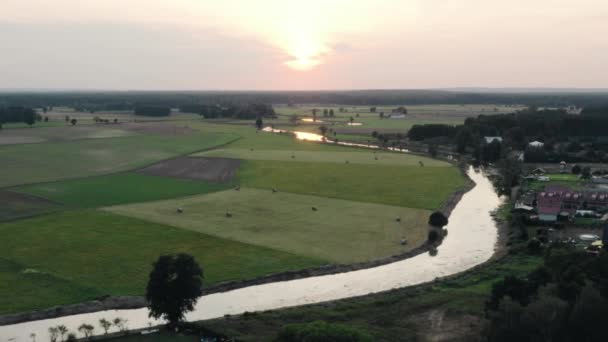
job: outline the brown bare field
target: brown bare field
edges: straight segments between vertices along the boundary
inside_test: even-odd
[[[144,174],[185,179],[202,180],[213,182],[230,182],[234,177],[236,171],[240,165],[241,161],[237,159],[221,158],[191,157],[181,157],[164,161],[147,167],[138,171]]]
[[[0,190],[0,210],[0,221],[10,220],[49,212],[59,207],[55,203],[40,197],[4,190]]]

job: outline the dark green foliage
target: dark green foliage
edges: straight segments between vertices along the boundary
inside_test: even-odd
[[[143,105],[137,105],[135,108],[134,113],[135,115],[146,116],[161,117],[165,116],[169,116],[171,112],[171,108],[166,106]]]
[[[517,160],[510,158],[504,158],[499,160],[497,166],[499,173],[499,178],[495,185],[497,186],[499,194],[510,196],[512,188],[519,185],[519,181],[522,174],[522,167],[521,163]]]
[[[581,171],[581,178],[584,179],[590,179],[591,177],[591,171],[590,167],[583,167]]]
[[[429,225],[433,226],[434,227],[442,227],[448,225],[448,221],[447,217],[441,212],[437,211],[432,213],[429,217],[429,222],[428,220]]]
[[[322,321],[314,321],[314,322],[302,324],[293,324],[283,327],[280,331],[276,339],[277,342],[357,342],[372,341],[371,337],[366,334],[351,327],[339,324],[332,324]]]
[[[430,230],[432,231],[429,231],[427,239],[430,244],[434,243],[438,241],[440,237],[439,233],[435,230]]]
[[[15,106],[11,107],[0,107],[0,123],[14,123],[23,122],[31,126],[35,123],[36,119],[36,112],[31,108]]]
[[[438,152],[438,148],[436,144],[429,144],[428,148],[428,152],[432,157],[436,157]]]
[[[491,143],[483,145],[481,154],[482,162],[487,163],[493,163],[499,160],[501,156],[502,144],[497,140],[493,140]]]
[[[256,124],[257,129],[262,129],[264,124],[263,121],[264,120],[260,117],[259,116],[256,120],[255,124]]]
[[[408,138],[414,141],[419,141],[431,138],[440,137],[454,137],[459,130],[455,126],[444,124],[429,124],[423,125],[415,124],[408,132]]]
[[[175,324],[182,320],[186,312],[193,310],[198,298],[202,295],[203,272],[192,256],[185,254],[179,254],[177,255],[168,255],[160,256],[153,266],[146,292],[146,299],[149,305],[150,317],[166,319],[171,324]]]
[[[272,106],[268,104],[258,103],[251,103],[249,104],[240,104],[218,105],[194,105],[188,107],[188,111],[197,113],[208,119],[219,118],[231,118],[253,120],[259,118],[275,118],[276,114]],[[316,111],[312,114],[316,116]]]
[[[545,265],[523,278],[508,276],[493,286],[491,297],[486,304],[487,315],[490,320],[487,335],[489,341],[587,341],[591,342],[608,340],[608,330],[604,329],[605,320],[608,315],[608,301],[606,287],[608,283],[608,253],[598,256],[592,255],[564,246],[556,246],[549,250],[545,258]]]
[[[582,169],[579,165],[574,165],[571,170],[572,174],[573,174],[577,175],[581,173]]]

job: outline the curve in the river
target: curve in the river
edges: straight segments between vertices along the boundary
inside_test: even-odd
[[[490,259],[494,253],[498,235],[497,227],[490,213],[500,205],[501,201],[488,178],[481,172],[469,167],[468,175],[476,184],[473,189],[465,194],[450,215],[448,228],[449,234],[438,248],[438,255],[421,254],[412,258],[381,266],[349,272],[253,286],[220,293],[211,294],[200,298],[195,311],[187,315],[187,319],[191,321],[211,319],[230,314],[267,310],[341,299],[385,291],[428,282],[438,277],[448,276],[465,271]],[[96,325],[99,319],[119,317],[128,319],[128,328],[133,329],[145,328],[159,323],[148,318],[147,308],[131,310],[114,310],[68,316],[4,326],[0,326],[0,341],[30,341],[30,334],[35,333],[39,340],[46,340],[49,327],[62,324],[75,333],[78,326],[84,323]],[[96,332],[102,333],[97,326]]]

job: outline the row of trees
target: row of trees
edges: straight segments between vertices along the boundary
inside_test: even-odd
[[[166,106],[143,105],[139,105],[135,107],[134,113],[135,115],[146,116],[160,117],[169,116],[171,112],[171,108]]]
[[[180,106],[180,112],[186,112],[195,113],[207,118],[229,118],[253,120],[259,118],[275,118],[276,114],[272,106],[272,105],[261,103],[250,103],[250,104],[208,105],[200,105],[202,104]]]
[[[53,342],[62,341],[76,341],[78,337],[76,333],[72,332],[64,325],[58,325],[48,329],[50,341]],[[104,318],[99,320],[99,326],[103,331],[106,336],[113,325],[119,332],[126,332],[128,328],[127,324],[128,320],[118,317],[117,317],[112,320],[108,320]],[[95,330],[95,326],[83,322],[77,329],[85,339],[89,340],[93,335]],[[34,342],[36,338],[36,334],[29,334]]]
[[[33,93],[0,93],[0,105],[21,105],[36,108],[47,106],[65,106],[96,110],[132,110],[137,103],[142,103],[166,106],[174,108],[187,104],[206,104],[227,103],[244,104],[248,103],[317,104],[334,104],[374,106],[382,105],[421,104],[520,104],[524,103],[541,107],[565,107],[573,104],[578,107],[605,106],[608,102],[608,93],[508,93],[491,93],[457,92],[430,90],[353,90],[349,91],[271,91],[257,92],[235,91],[186,91],[178,92],[156,91],[105,92],[89,93],[75,92]]]
[[[0,107],[0,124],[5,123],[17,123],[22,122],[27,124],[31,126],[37,121],[42,120],[42,117],[36,113],[34,109],[26,107],[20,107],[16,106],[14,107]]]

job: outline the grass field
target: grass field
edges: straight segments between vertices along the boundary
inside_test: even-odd
[[[206,286],[223,281],[252,278],[272,273],[321,265],[324,261],[219,238],[199,233],[148,222],[100,211],[85,210],[60,213],[0,224],[0,249],[2,253],[0,279],[0,314],[44,308],[49,306],[83,301],[105,295],[143,295],[151,264],[160,254],[184,252],[193,255],[204,269]]]
[[[434,167],[452,167],[449,163],[425,157],[409,154],[399,153],[367,151],[362,150],[355,152],[323,151],[299,151],[277,150],[264,150],[256,149],[253,151],[246,149],[221,148],[194,154],[194,156],[219,157],[254,160],[285,161],[312,162],[324,162],[344,164],[347,161],[354,164],[391,165],[408,166],[418,166],[421,160],[425,166]]]
[[[299,140],[289,134],[279,134],[263,132],[257,132],[252,123],[245,125],[209,124],[202,121],[197,123],[191,123],[190,127],[197,129],[204,133],[226,133],[239,135],[241,138],[235,141],[226,147],[231,149],[264,150],[312,151],[337,151],[341,152],[352,151],[361,151],[361,148],[351,148],[327,144],[323,144]]]
[[[232,141],[239,137],[232,134],[194,134],[185,136],[150,136],[146,135],[111,139],[86,139],[77,143],[71,142],[0,146],[0,159],[2,163],[0,170],[0,187],[4,187],[17,185],[104,174],[132,169],[165,159],[206,149]]]
[[[292,107],[284,106],[274,106],[279,118],[275,120],[268,120],[267,124],[274,124],[278,127],[293,128],[293,126],[289,121],[289,116],[296,115],[302,118],[312,118],[312,108],[318,108],[317,118],[341,135],[356,135],[359,140],[361,135],[370,135],[372,131],[384,132],[405,133],[415,124],[443,124],[456,125],[463,124],[465,119],[469,117],[475,117],[482,114],[490,115],[510,113],[522,108],[517,106],[489,105],[405,105],[408,111],[405,119],[380,119],[380,112],[384,112],[387,117],[397,106],[376,106],[376,112],[370,112],[370,106],[346,106],[342,105],[326,106],[315,106],[305,105]],[[307,123],[303,122],[294,129],[308,131],[316,131],[319,124]],[[323,109],[334,109],[335,116],[331,118],[323,117]],[[357,126],[347,126],[350,118],[363,125]],[[348,112],[339,112],[340,107],[345,108]]]
[[[120,204],[151,201],[224,190],[231,186],[227,184],[219,184],[202,181],[188,180],[154,176],[137,173],[121,173],[87,178],[47,183],[42,183],[14,188],[14,191],[38,196],[73,207],[96,207]]]
[[[439,208],[448,196],[464,186],[464,180],[458,169],[454,167],[430,167],[387,165],[379,166],[367,164],[312,163],[282,161],[263,161],[249,160],[244,162],[237,175],[242,185],[258,188],[267,189],[275,187],[282,191],[351,200],[433,210]]]
[[[401,253],[418,246],[425,240],[428,232],[426,222],[431,211],[302,195],[243,188],[239,191],[231,190],[211,194],[171,200],[111,207],[105,209],[111,212],[187,229],[224,238],[280,250],[317,259],[327,260],[336,263],[348,263],[365,261]],[[408,246],[400,246],[400,240],[406,236],[409,241]],[[184,214],[175,213],[177,206],[183,208]],[[226,218],[225,212],[230,212],[234,217]],[[401,222],[396,221],[397,216],[401,218]],[[312,211],[313,206],[319,210]]]
[[[530,182],[530,188],[538,191],[544,189],[546,186],[557,185],[569,187],[573,189],[580,189],[582,182],[578,175],[570,174],[558,174],[546,174],[545,176],[549,177],[550,180],[545,182],[541,181],[534,181]]]
[[[85,126],[48,127],[33,129],[28,128],[18,129],[9,129],[3,130],[0,134],[0,145],[18,144],[27,143],[55,142],[79,140],[85,139],[115,138],[135,135],[136,134],[119,128],[120,126],[109,125],[99,126]]]

